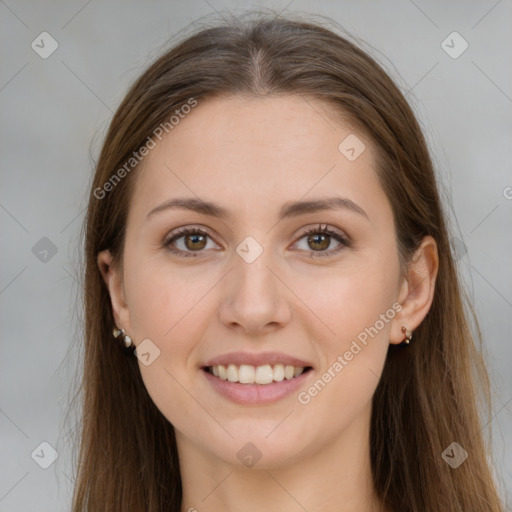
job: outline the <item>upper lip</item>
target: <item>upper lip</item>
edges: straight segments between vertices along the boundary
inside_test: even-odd
[[[221,365],[226,366],[230,364],[239,365],[246,364],[244,365],[260,366],[268,364],[273,365],[279,364],[300,367],[312,367],[311,364],[299,358],[279,352],[266,352],[254,353],[238,351],[217,356],[209,360],[204,366],[208,367]]]

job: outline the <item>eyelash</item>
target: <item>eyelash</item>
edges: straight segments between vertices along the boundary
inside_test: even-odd
[[[325,226],[318,225],[317,227],[311,227],[303,233],[299,240],[305,237],[315,234],[326,234],[340,242],[337,248],[327,251],[309,251],[312,258],[321,257],[327,257],[337,253],[347,247],[351,245],[348,239]],[[181,257],[197,257],[201,251],[194,252],[192,251],[183,251],[172,247],[172,243],[186,235],[200,234],[212,238],[205,230],[193,227],[185,227],[183,228],[178,228],[175,232],[170,234],[168,238],[164,241],[163,246],[173,253]]]

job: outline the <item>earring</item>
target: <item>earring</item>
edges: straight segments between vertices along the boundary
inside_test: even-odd
[[[122,336],[124,343],[125,347],[128,348],[132,345],[132,340],[130,336],[125,333],[124,329],[118,329],[117,327],[113,329],[113,334],[115,338]]]
[[[412,331],[406,330],[408,329],[404,326],[403,325],[401,329],[405,336],[405,340],[402,340],[408,345],[412,338]]]

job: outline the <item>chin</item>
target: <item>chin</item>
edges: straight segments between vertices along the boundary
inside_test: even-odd
[[[240,429],[233,439],[226,439],[224,443],[224,449],[215,455],[229,464],[253,470],[267,470],[279,468],[292,464],[301,458],[305,450],[297,440],[305,437],[297,436],[282,432],[272,431],[278,423],[273,422],[273,428],[267,428],[268,424],[265,421],[265,427],[257,428],[253,425],[244,431]],[[222,444],[215,443],[216,446],[222,446]]]

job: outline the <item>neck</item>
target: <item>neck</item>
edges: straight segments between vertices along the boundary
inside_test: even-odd
[[[330,442],[324,442],[320,450],[311,450],[310,454],[289,464],[258,469],[258,464],[250,469],[229,464],[204,452],[176,431],[178,445],[183,494],[181,512],[211,512],[215,511],[232,512],[243,510],[247,512],[265,511],[330,512],[384,512],[385,508],[374,494],[371,472],[369,446],[369,410],[358,421],[354,422],[338,437]]]

